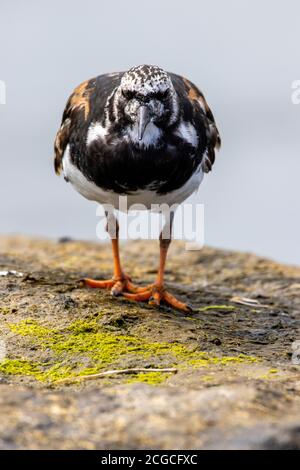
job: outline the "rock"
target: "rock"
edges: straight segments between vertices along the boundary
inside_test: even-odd
[[[23,276],[0,276],[0,404],[1,410],[0,433],[0,449],[39,448],[80,449],[173,449],[300,449],[299,341],[300,337],[300,269],[281,265],[252,255],[206,248],[200,251],[184,251],[184,243],[174,242],[170,251],[167,279],[168,288],[179,297],[193,305],[194,311],[188,315],[163,307],[159,309],[110,297],[108,292],[81,288],[77,280],[85,276],[103,278],[111,276],[111,253],[108,245],[71,241],[63,243],[17,237],[2,237],[0,241],[0,272],[21,272]],[[137,241],[121,247],[124,266],[135,282],[148,283],[152,281],[158,260],[158,243]],[[177,368],[177,373],[152,372],[105,376],[87,381],[84,376],[114,369],[151,368],[171,368]]]

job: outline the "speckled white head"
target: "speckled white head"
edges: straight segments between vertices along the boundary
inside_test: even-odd
[[[132,68],[124,74],[121,80],[121,90],[125,93],[135,93],[141,96],[147,97],[150,94],[154,94],[165,93],[169,90],[173,90],[173,86],[169,75],[164,70],[157,66],[151,65],[140,65]]]
[[[179,116],[179,112],[178,97],[173,85],[170,75],[158,66],[150,65],[140,65],[132,68],[123,75],[121,82],[114,95],[114,112],[117,120],[124,118],[127,122],[125,134],[129,136],[131,141],[139,146],[147,146],[156,145],[163,133],[163,130],[177,121]],[[141,113],[143,107],[143,117],[141,120]]]

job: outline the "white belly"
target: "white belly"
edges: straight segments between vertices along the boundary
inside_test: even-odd
[[[122,203],[120,199],[120,195],[112,191],[104,190],[100,188],[86,178],[73,164],[70,159],[69,146],[67,146],[63,159],[63,171],[64,175],[78,192],[87,199],[95,201],[101,204],[106,204],[125,212],[131,208],[137,210],[150,210],[157,211],[156,205],[166,204],[170,206],[181,203],[197,190],[203,178],[203,171],[200,165],[198,169],[182,187],[163,195],[159,194],[152,190],[148,189],[139,190],[121,197]],[[139,203],[140,207],[130,207]],[[127,198],[125,206],[124,201],[124,197]]]

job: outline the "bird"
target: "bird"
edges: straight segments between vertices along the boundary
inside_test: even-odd
[[[140,202],[147,211],[154,205],[163,203],[169,206],[180,204],[198,189],[205,173],[211,171],[215,158],[215,153],[221,143],[220,135],[212,112],[202,92],[188,78],[166,71],[157,65],[137,65],[124,72],[107,73],[85,81],[75,88],[67,102],[54,145],[54,164],[56,173],[61,174],[83,197],[104,205],[107,221],[107,230],[111,238],[113,258],[113,277],[107,280],[83,279],[82,285],[93,288],[109,289],[112,295],[124,297],[131,301],[146,302],[155,306],[165,304],[172,308],[186,312],[192,311],[190,305],[178,299],[165,288],[165,269],[168,249],[170,245],[174,212],[170,211],[163,229],[159,237],[159,263],[156,280],[147,286],[136,285],[122,267],[119,250],[119,226],[116,213],[120,206],[120,197],[126,197],[128,207]]]

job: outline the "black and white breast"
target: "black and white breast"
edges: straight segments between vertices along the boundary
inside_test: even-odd
[[[125,72],[102,75],[85,82],[75,89],[68,101],[63,116],[62,123],[55,140],[55,168],[57,173],[63,172],[65,179],[71,183],[78,192],[88,199],[119,208],[119,196],[128,196],[128,206],[138,203],[142,204],[149,210],[153,204],[166,203],[170,205],[181,203],[198,188],[205,173],[211,170],[215,157],[215,150],[220,144],[220,139],[213,115],[203,95],[196,86],[183,77],[167,72],[156,66],[142,65]]]

